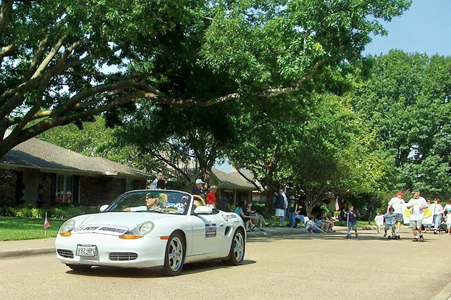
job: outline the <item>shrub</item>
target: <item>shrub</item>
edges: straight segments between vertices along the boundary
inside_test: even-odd
[[[42,218],[43,216],[42,211],[40,209],[36,208],[32,208],[31,210],[32,218]]]
[[[15,217],[17,214],[15,209],[11,207],[7,206],[1,206],[0,209],[0,215],[2,216],[11,217]]]
[[[20,208],[17,212],[17,216],[19,217],[26,218],[32,218],[33,216],[32,209],[27,207],[22,207],[24,208]]]
[[[59,207],[52,207],[48,212],[48,218],[62,219],[67,218],[66,215],[66,213],[64,209]]]

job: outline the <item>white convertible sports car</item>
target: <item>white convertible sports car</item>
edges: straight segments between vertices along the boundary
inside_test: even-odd
[[[181,191],[161,190],[138,190],[124,193],[109,205],[101,206],[101,213],[81,215],[68,220],[61,227],[55,242],[57,258],[75,271],[87,271],[93,266],[105,266],[131,268],[149,268],[160,267],[166,275],[172,276],[180,273],[185,263],[189,263],[214,259],[220,259],[232,265],[241,264],[244,258],[246,236],[245,227],[241,217],[232,212],[226,212],[205,206],[202,198]]]

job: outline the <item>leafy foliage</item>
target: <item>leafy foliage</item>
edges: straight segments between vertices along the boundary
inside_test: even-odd
[[[206,106],[236,99],[246,101],[247,94],[269,97],[300,91],[315,74],[319,75],[326,70],[328,74],[346,73],[350,63],[359,61],[364,47],[370,40],[370,34],[384,34],[380,20],[389,21],[402,13],[411,5],[409,0],[380,1],[376,0],[328,1],[298,0],[196,1],[123,0],[119,1],[92,0],[30,1],[4,0],[0,2],[0,75],[0,158],[16,145],[51,128],[85,120],[107,111],[108,121],[121,121],[115,108],[131,103],[135,99],[184,107],[195,105]],[[2,138],[8,128],[14,129],[8,137]]]
[[[430,57],[423,54],[408,54],[401,51],[391,51],[389,54],[375,57],[369,81],[362,82],[356,91],[354,106],[368,125],[376,134],[376,141],[389,151],[392,158],[394,171],[388,181],[394,183],[390,186],[393,190],[420,189],[432,197],[439,196],[449,198],[449,191],[451,167],[449,159],[450,147],[450,126],[451,106],[450,101],[451,79],[451,58],[437,55]]]

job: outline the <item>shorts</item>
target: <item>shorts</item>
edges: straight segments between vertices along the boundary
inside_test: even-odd
[[[352,230],[357,230],[357,224],[355,223],[349,223],[348,226],[349,229]]]
[[[403,215],[398,213],[396,213],[395,216],[395,221],[397,222],[401,222],[402,224],[403,220]]]
[[[277,217],[281,217],[285,216],[284,209],[279,209],[277,208],[275,212],[275,216]]]
[[[393,227],[393,229],[395,225],[393,224],[385,224],[385,229],[387,230]]]
[[[412,228],[421,228],[422,226],[422,220],[410,220],[410,223],[409,227]]]

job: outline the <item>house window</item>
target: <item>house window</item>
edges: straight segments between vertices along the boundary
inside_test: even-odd
[[[71,176],[57,175],[56,192],[56,202],[59,203],[72,203],[73,201],[73,177]]]

